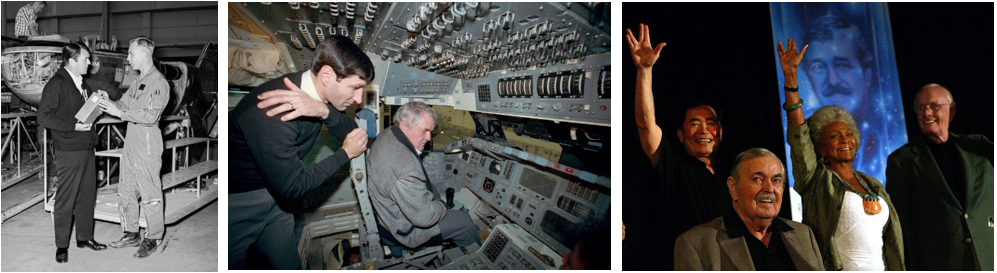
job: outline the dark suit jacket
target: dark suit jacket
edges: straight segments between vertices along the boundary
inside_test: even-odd
[[[755,269],[744,237],[729,238],[722,216],[712,221],[695,227],[679,236],[675,246],[675,271],[684,271],[719,270],[726,271],[754,271]],[[823,271],[824,267],[815,236],[809,226],[781,218],[779,218],[795,230],[781,233],[781,238],[790,255],[797,270],[804,271]]]
[[[951,190],[923,137],[917,137],[888,156],[887,175],[887,191],[892,196],[903,230],[907,270],[981,270],[992,271],[994,259],[993,239],[994,231],[992,224],[994,204],[993,171],[993,142],[981,135],[964,135],[950,134],[949,141],[953,142],[964,165],[966,207],[962,206]]]
[[[239,193],[266,188],[282,208],[289,209],[297,199],[318,187],[343,166],[349,163],[350,159],[344,150],[340,148],[331,156],[307,166],[302,165],[302,161],[313,147],[323,124],[340,140],[344,140],[346,135],[358,126],[351,117],[327,104],[330,113],[324,121],[318,118],[302,117],[286,122],[279,120],[285,113],[272,117],[266,116],[265,111],[274,108],[260,109],[256,106],[259,101],[257,96],[267,91],[287,88],[282,80],[287,77],[296,85],[301,86],[302,77],[308,70],[285,75],[261,84],[243,98],[229,114],[229,140],[228,144],[229,158],[229,194]]]
[[[85,104],[85,100],[65,68],[60,68],[44,87],[37,118],[40,125],[50,130],[51,136],[54,141],[54,148],[63,151],[71,151],[92,150],[98,142],[96,130],[86,131],[75,131],[76,120],[75,115]],[[80,84],[88,96],[94,94],[84,81]]]

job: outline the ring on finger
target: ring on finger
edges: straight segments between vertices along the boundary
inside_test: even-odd
[[[294,105],[292,104],[294,103],[288,102],[289,106],[290,104],[291,109],[295,109]]]

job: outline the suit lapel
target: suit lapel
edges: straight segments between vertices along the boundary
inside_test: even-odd
[[[951,139],[954,143],[957,151],[960,157],[963,161],[964,170],[959,170],[964,172],[966,180],[965,187],[966,185],[966,194],[965,199],[966,203],[966,207],[970,207],[970,204],[975,204],[981,197],[985,183],[984,178],[985,173],[981,171],[986,169],[985,164],[988,164],[983,160],[979,160],[979,157],[973,156],[962,146],[965,144],[960,137],[952,134]]]
[[[797,270],[802,271],[811,271],[816,269],[811,266],[813,261],[808,261],[803,255],[814,252],[811,250],[801,249],[801,245],[800,247],[795,229],[790,231],[782,232],[780,236],[783,241],[783,244],[786,248]]]
[[[729,238],[727,234],[725,225],[722,220],[720,230],[717,239],[721,249],[729,258],[729,259],[739,271],[754,271],[755,269],[745,240],[743,237]]]
[[[936,192],[942,194],[946,202],[951,206],[962,209],[962,207],[957,200],[944,177],[938,165],[926,144],[922,136],[913,150],[915,154],[912,159],[915,163],[913,167],[917,169],[926,176],[926,181],[939,181],[925,185],[917,185],[920,186],[933,187],[925,192]],[[903,183],[909,183],[913,181],[904,181]]]

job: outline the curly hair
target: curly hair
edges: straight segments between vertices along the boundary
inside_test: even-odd
[[[843,122],[855,134],[856,148],[857,151],[861,143],[861,133],[858,129],[856,122],[849,112],[837,105],[829,105],[820,108],[811,115],[806,121],[811,132],[810,137],[818,154],[823,144],[823,140],[822,138],[824,130],[827,125],[837,121]]]

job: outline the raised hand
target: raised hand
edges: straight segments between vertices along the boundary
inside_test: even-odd
[[[779,55],[781,66],[784,73],[788,73],[790,72],[795,73],[809,45],[805,45],[799,53],[797,53],[797,46],[795,41],[791,37],[788,41],[786,49],[784,48],[781,41],[778,42],[777,51]]]
[[[651,68],[659,57],[660,52],[666,44],[665,42],[659,43],[656,47],[652,48],[650,41],[648,28],[647,25],[640,24],[640,39],[635,39],[635,38],[630,29],[627,29],[627,39],[635,65],[640,69],[647,68]]]
[[[288,89],[280,89],[263,92],[258,96],[259,102],[256,107],[263,109],[270,107],[274,105],[280,105],[267,111],[265,115],[272,117],[287,112],[289,113],[281,117],[281,121],[289,121],[302,116],[311,117],[315,117],[324,119],[328,116],[329,112],[327,104],[313,98],[303,91],[288,78],[284,77],[284,83]]]

